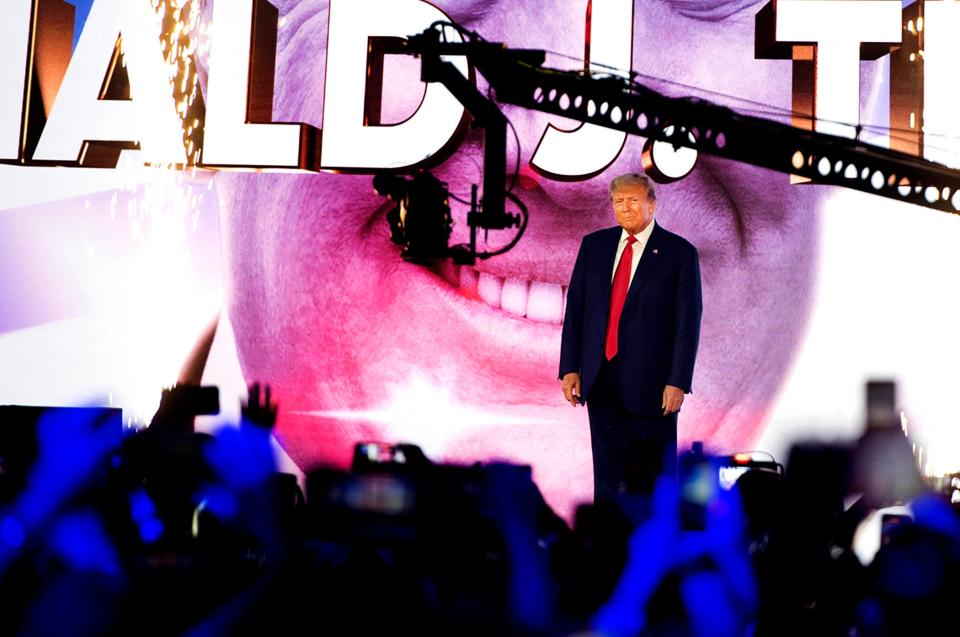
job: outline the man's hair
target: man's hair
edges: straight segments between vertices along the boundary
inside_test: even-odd
[[[637,173],[628,173],[617,176],[611,180],[609,187],[609,192],[612,198],[614,191],[622,187],[639,186],[645,189],[648,198],[651,202],[656,200],[655,186],[653,180],[645,174]]]

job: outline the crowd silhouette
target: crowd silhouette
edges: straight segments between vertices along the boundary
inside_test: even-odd
[[[495,461],[467,466],[434,463],[413,444],[357,443],[351,468],[313,467],[302,490],[295,475],[277,472],[270,440],[278,411],[268,388],[253,384],[239,424],[211,435],[194,432],[194,416],[217,410],[216,388],[178,386],[166,391],[149,427],[126,433],[118,409],[0,407],[0,632],[12,635],[229,635],[328,634],[680,636],[853,635],[872,637],[927,634],[951,625],[952,602],[960,591],[960,520],[947,492],[920,477],[907,439],[890,417],[869,416],[863,437],[851,444],[796,443],[785,463],[749,463],[730,490],[719,485],[720,458],[697,447],[681,456],[677,477],[635,472],[620,498],[581,505],[570,525],[543,500],[528,467]],[[865,561],[854,552],[855,536],[867,518],[894,504],[908,505],[909,514],[884,516],[875,557]]]

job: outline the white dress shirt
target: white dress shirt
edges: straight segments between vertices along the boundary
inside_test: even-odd
[[[645,247],[649,240],[655,221],[651,219],[651,222],[640,232],[634,235],[637,240],[632,249],[632,260],[628,285],[632,284],[632,280]],[[617,269],[622,254],[626,247],[628,238],[630,235],[624,228],[619,242],[610,281],[612,281]]]

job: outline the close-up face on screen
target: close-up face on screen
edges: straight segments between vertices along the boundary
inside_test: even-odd
[[[409,263],[391,238],[389,217],[397,203],[373,189],[374,174],[429,170],[451,193],[452,245],[469,241],[468,204],[474,185],[483,197],[484,132],[441,85],[421,82],[421,59],[390,46],[444,19],[493,43],[547,52],[544,67],[623,77],[670,97],[702,99],[750,115],[810,129],[813,98],[826,131],[859,115],[861,139],[884,147],[921,115],[905,118],[904,95],[918,96],[926,124],[923,152],[930,159],[954,137],[932,132],[950,93],[937,82],[945,22],[928,21],[926,88],[890,61],[900,33],[918,35],[898,12],[843,21],[803,21],[828,9],[813,2],[779,35],[761,18],[764,0],[548,0],[442,1],[275,0],[276,56],[263,55],[262,29],[251,44],[230,31],[245,23],[227,10],[218,30],[215,2],[199,2],[189,24],[197,92],[207,103],[202,167],[145,172],[129,141],[116,168],[0,165],[1,282],[13,298],[0,314],[0,354],[12,362],[0,399],[15,404],[91,400],[124,406],[130,418],[146,423],[163,384],[173,380],[219,311],[216,342],[202,382],[220,385],[224,411],[248,382],[269,383],[280,407],[274,438],[301,471],[321,464],[348,465],[356,442],[413,443],[438,462],[469,463],[497,458],[528,465],[548,502],[564,515],[592,497],[593,473],[588,410],[565,401],[558,376],[562,325],[570,276],[584,235],[617,225],[609,184],[618,174],[652,172],[643,160],[646,139],[505,103],[479,67],[452,60],[507,118],[506,185],[528,211],[528,225],[513,249],[471,265]],[[703,309],[693,382],[677,420],[680,450],[696,441],[721,454],[758,449],[782,456],[791,440],[803,435],[848,436],[860,433],[863,382],[871,378],[901,380],[900,406],[918,430],[947,432],[950,392],[943,389],[959,347],[947,323],[957,304],[943,292],[957,230],[953,215],[835,186],[800,183],[789,175],[703,153],[656,189],[655,223],[693,243],[699,254]],[[222,134],[227,118],[242,129],[244,88],[226,106],[212,103],[213,83],[232,73],[235,88],[248,70],[252,81],[247,108],[257,123],[300,123],[317,130],[315,170],[284,170],[245,159],[265,150]],[[110,61],[81,56],[83,28],[104,33],[118,5],[94,5],[78,1],[74,53],[97,76]],[[53,115],[38,153],[87,124]],[[478,252],[492,252],[512,242],[517,229],[478,232]],[[847,31],[870,44],[856,56],[837,44]],[[132,56],[131,89],[145,77]],[[252,51],[256,64],[248,69],[234,60]],[[762,150],[768,139],[748,140]]]
[[[512,251],[471,266],[428,268],[404,262],[390,239],[385,215],[392,203],[374,193],[369,175],[325,174],[298,175],[220,174],[216,179],[229,291],[229,313],[245,378],[270,380],[283,403],[278,437],[296,462],[347,461],[353,440],[410,440],[442,459],[469,461],[498,456],[532,464],[539,485],[554,503],[586,498],[592,486],[586,413],[563,402],[557,379],[563,296],[582,236],[617,223],[607,192],[612,176],[641,170],[642,139],[630,137],[597,174],[554,179],[531,168],[531,158],[551,121],[567,131],[576,124],[520,108],[503,107],[520,140],[520,172],[514,192],[530,210],[529,228]],[[680,441],[708,440],[717,445],[746,447],[755,441],[804,334],[817,258],[818,188],[791,186],[787,176],[702,155],[688,178],[658,187],[656,222],[690,240],[700,251],[705,309],[693,391],[680,418]],[[685,95],[692,87],[788,108],[791,100],[789,62],[754,58],[754,3],[663,1],[637,3],[633,10],[632,67],[664,94]],[[546,49],[549,63],[568,69],[585,55],[586,11],[581,2],[437,2],[436,6],[465,27],[511,47]],[[274,119],[322,126],[324,79],[336,71],[337,60],[326,55],[328,8],[324,2],[278,3],[280,22]],[[384,121],[402,121],[418,107],[423,92],[418,65],[387,59],[383,95]],[[481,179],[482,135],[473,130],[432,173],[461,196]],[[490,234],[492,245],[507,243],[509,231]],[[465,227],[465,209],[454,206],[454,222]],[[515,172],[513,140],[508,147],[508,172]]]

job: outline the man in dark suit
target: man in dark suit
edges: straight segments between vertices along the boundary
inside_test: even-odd
[[[611,498],[630,489],[632,483],[649,481],[660,471],[675,471],[677,415],[686,393],[690,392],[698,344],[702,304],[698,254],[696,248],[683,238],[660,227],[653,220],[656,203],[654,184],[645,174],[625,174],[614,179],[610,186],[611,201],[619,226],[590,233],[582,241],[569,286],[563,328],[559,371],[565,399],[575,406],[586,401],[590,421],[596,498]]]

